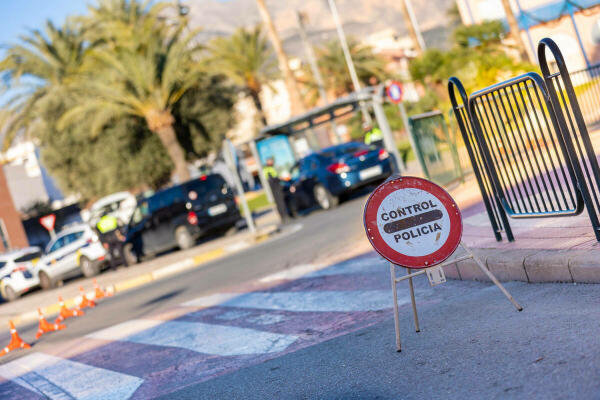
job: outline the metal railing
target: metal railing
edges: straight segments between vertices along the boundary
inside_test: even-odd
[[[573,84],[559,49],[551,39],[544,39],[539,43],[538,54],[543,77],[536,73],[528,73],[475,92],[468,98],[458,78],[450,78],[448,88],[458,125],[464,138],[489,218],[497,240],[501,240],[500,232],[504,231],[508,241],[514,240],[507,217],[520,218],[567,216],[578,215],[586,208],[597,239],[600,242],[600,224],[597,217],[600,209],[599,192],[600,170]],[[546,57],[546,48],[553,54],[558,72],[551,73]],[[594,114],[588,113],[588,123]],[[456,96],[456,91],[460,96],[460,103]],[[592,104],[588,98],[586,104]]]

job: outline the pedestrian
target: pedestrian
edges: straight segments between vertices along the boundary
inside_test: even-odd
[[[99,233],[99,238],[104,247],[106,248],[109,254],[109,265],[111,269],[116,270],[119,265],[128,266],[127,260],[124,254],[124,247],[125,237],[120,230],[117,218],[110,214],[106,214],[101,217],[96,226]]]
[[[267,179],[276,205],[277,211],[279,215],[282,222],[283,223],[287,222],[289,216],[285,199],[285,194],[280,179],[278,178],[278,174],[274,166],[274,158],[269,158],[263,170],[264,174]]]
[[[383,135],[380,129],[376,127],[373,127],[370,123],[366,122],[363,125],[363,130],[365,134],[364,139],[364,143],[368,145],[375,145],[381,147],[383,146]]]

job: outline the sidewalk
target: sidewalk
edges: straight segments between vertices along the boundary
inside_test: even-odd
[[[277,232],[279,219],[275,213],[269,211],[254,219],[257,226],[257,232],[254,236],[246,229],[230,237],[216,238],[200,244],[190,249],[182,251],[173,251],[146,261],[126,268],[122,267],[115,271],[105,271],[94,278],[101,287],[113,293],[130,290],[153,281],[159,280],[190,269],[198,268],[207,263],[245,249],[265,240]],[[67,307],[73,307],[81,301],[79,286],[83,287],[88,297],[93,298],[94,294],[92,278],[81,277],[66,281],[64,285],[53,289],[44,291],[40,290],[26,295],[14,302],[0,304],[0,326],[6,326],[11,319],[17,326],[38,320],[37,308],[41,308],[44,314],[48,317],[58,314],[60,307],[57,300],[59,295],[63,297]]]
[[[509,219],[515,239],[512,243],[505,239],[501,242],[496,241],[475,179],[472,175],[466,182],[450,191],[463,213],[463,243],[474,250],[498,278],[503,281],[554,282],[600,283],[600,246],[596,240],[586,211],[575,217],[514,219]],[[472,260],[466,260],[445,268],[447,276],[458,279],[471,280],[488,280]]]

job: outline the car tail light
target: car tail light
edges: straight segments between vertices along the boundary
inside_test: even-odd
[[[389,157],[389,153],[384,149],[380,149],[378,155],[379,160],[384,160],[388,158]]]
[[[197,225],[198,223],[198,219],[196,213],[193,211],[189,211],[187,216],[187,220],[189,224],[193,225]]]
[[[349,172],[350,170],[349,166],[346,163],[342,162],[338,162],[340,163],[335,163],[328,166],[327,170],[332,173],[339,174],[346,172]]]
[[[367,150],[360,150],[362,151],[355,152],[353,155],[354,157],[358,157],[366,155],[369,151]]]
[[[108,243],[103,243],[103,247],[107,250],[109,249],[109,247]]]

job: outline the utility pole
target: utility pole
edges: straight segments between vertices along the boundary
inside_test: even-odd
[[[401,8],[402,13],[410,35],[412,40],[414,44],[417,55],[421,55],[425,51],[426,47],[425,43],[420,30],[410,2],[410,0],[400,0]]]
[[[334,0],[327,0],[331,11],[342,48],[354,88],[357,93],[361,90],[361,86],[352,60],[349,47],[343,29],[336,5]],[[363,116],[363,120],[370,125],[372,124],[372,119],[364,102],[361,100],[360,105]]]
[[[319,94],[324,105],[328,104],[327,94],[322,76],[318,67],[317,59],[313,48],[308,38],[305,27],[306,15],[297,10],[296,13],[300,36],[304,47],[305,53],[317,86]],[[337,140],[339,144],[342,141],[337,132],[335,122],[332,118],[331,123],[331,128]]]
[[[300,36],[303,44],[307,59],[316,82],[321,99],[325,105],[328,101],[323,79],[319,69],[315,53],[313,48],[309,41],[304,24],[305,24],[306,17],[304,14],[297,10],[296,13]]]
[[[272,19],[267,8],[264,0],[256,0],[259,11],[264,22],[273,45],[278,59],[279,68],[284,75],[286,85],[290,99],[292,114],[296,114],[306,111],[302,100],[296,79],[289,65],[288,57],[284,51],[281,39],[279,37]]]
[[[522,61],[526,61],[529,60],[529,56],[526,50],[525,45],[521,36],[519,27],[516,18],[510,5],[509,0],[501,0],[506,16],[510,31],[511,35],[515,39],[517,49],[519,53],[519,56]]]

